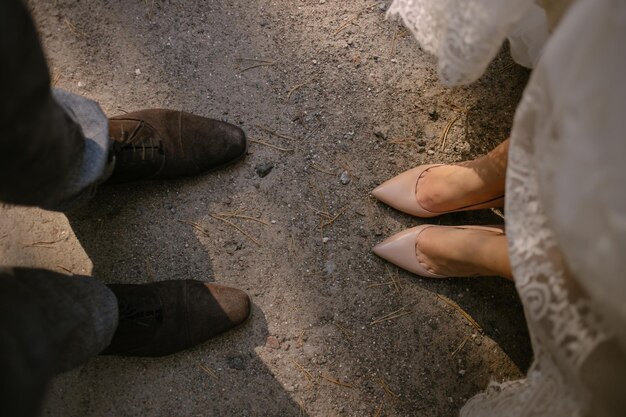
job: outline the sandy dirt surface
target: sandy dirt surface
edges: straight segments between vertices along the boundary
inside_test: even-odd
[[[368,194],[376,185],[402,171],[423,163],[462,161],[487,152],[506,137],[528,74],[503,51],[476,84],[466,88],[445,89],[438,83],[434,61],[398,22],[385,19],[386,2],[323,0],[128,0],[30,1],[48,56],[55,86],[95,99],[109,116],[153,106],[180,109],[242,125],[253,141],[246,159],[226,169],[191,179],[103,187],[89,204],[68,214],[4,206],[0,215],[0,253],[2,265],[38,266],[80,275],[93,275],[106,282],[142,283],[157,280],[193,278],[235,286],[249,292],[254,304],[251,319],[238,329],[187,352],[161,359],[98,357],[53,381],[44,407],[45,416],[454,416],[467,399],[484,389],[490,380],[501,381],[521,377],[532,357],[523,313],[512,283],[500,278],[431,280],[415,277],[373,256],[370,248],[390,234],[425,222],[379,204]],[[443,224],[502,223],[502,219],[489,211],[447,215],[430,221]],[[226,212],[249,216],[257,220],[230,218],[245,234],[210,215]],[[400,309],[409,313],[386,321],[374,321]],[[451,122],[445,145],[441,147],[442,133]],[[478,325],[471,324],[461,311],[468,312]],[[460,308],[452,307],[441,296],[454,301]],[[41,247],[34,242],[54,242]],[[185,222],[196,222],[203,231]]]

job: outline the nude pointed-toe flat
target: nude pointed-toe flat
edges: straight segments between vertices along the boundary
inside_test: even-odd
[[[374,253],[384,259],[408,271],[420,276],[432,278],[448,278],[448,276],[432,273],[426,267],[419,263],[417,256],[418,249],[417,244],[419,236],[426,229],[432,227],[451,227],[463,229],[472,229],[483,230],[500,233],[504,233],[502,226],[445,226],[425,224],[402,231],[386,239],[373,248]]]
[[[500,196],[484,202],[467,206],[452,210],[439,212],[430,211],[421,206],[417,198],[417,191],[418,183],[424,172],[444,164],[431,164],[417,167],[404,172],[392,178],[380,185],[372,191],[372,195],[382,202],[398,210],[417,217],[425,218],[429,218],[449,213],[463,211],[476,210],[486,208],[501,207],[504,202],[504,196]]]
[[[433,278],[446,278],[446,276],[432,273],[419,263],[416,253],[416,248],[417,240],[421,232],[434,225],[427,224],[407,229],[388,238],[374,247],[373,252],[384,259],[408,271],[421,276]]]

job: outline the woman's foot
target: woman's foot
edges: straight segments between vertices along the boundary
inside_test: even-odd
[[[508,141],[506,141],[485,156],[456,165],[423,165],[404,172],[378,186],[372,193],[379,200],[403,212],[422,218],[434,217],[443,214],[456,211],[475,210],[485,208],[502,207],[504,202],[505,177],[508,153]]]
[[[475,226],[448,226],[422,225],[401,232],[387,239],[376,246],[373,250],[375,254],[400,267],[421,276],[436,278],[479,276],[501,276],[512,279],[512,275],[508,255],[508,248],[506,236],[501,228],[497,227]]]
[[[429,212],[436,213],[444,213],[477,206],[494,201],[494,207],[500,206],[503,192],[497,184],[493,184],[488,178],[482,179],[471,166],[475,161],[470,161],[457,165],[447,165],[435,166],[424,171],[419,178],[415,190],[415,197],[419,205]]]
[[[452,211],[494,201],[494,207],[498,205],[496,201],[504,195],[506,166],[508,151],[508,140],[483,157],[455,165],[446,165],[434,166],[421,173],[415,188],[415,197],[419,205],[430,212],[437,213]]]
[[[502,276],[512,280],[512,275],[508,255],[508,247],[506,235],[498,228],[486,228],[433,226],[424,229],[417,238],[415,246],[415,251],[418,262],[425,269],[434,274],[455,277],[486,276]]]

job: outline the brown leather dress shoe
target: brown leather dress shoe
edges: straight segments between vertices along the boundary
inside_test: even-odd
[[[126,284],[113,284],[108,286],[116,295],[119,305],[119,323],[110,345],[100,355],[108,355],[155,357],[169,355],[194,346],[230,329],[245,321],[250,313],[250,300],[244,291],[216,284],[208,284],[193,280],[172,280],[140,285]]]
[[[186,112],[162,109],[148,109],[109,118],[109,134],[113,142],[114,170],[108,182],[117,183],[145,179],[170,178],[193,175],[219,168],[240,159],[247,152],[247,140],[245,134],[240,128],[228,123],[191,114]]]

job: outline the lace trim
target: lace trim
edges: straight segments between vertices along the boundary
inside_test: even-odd
[[[509,238],[509,254],[518,292],[524,306],[532,341],[535,358],[526,379],[502,384],[491,383],[486,392],[471,399],[462,410],[461,416],[575,416],[584,415],[590,396],[580,382],[579,371],[588,356],[603,342],[612,336],[601,318],[593,311],[586,295],[568,270],[550,227],[539,197],[540,187],[537,170],[533,163],[534,141],[554,140],[533,130],[538,112],[545,112],[549,107],[542,84],[531,80],[517,111],[510,145],[506,187],[507,231]],[[543,127],[542,132],[554,132],[557,130]]]
[[[524,12],[532,5],[532,0],[394,0],[388,11],[388,15],[399,15],[407,27],[411,30],[423,49],[437,56],[438,60],[438,73],[441,81],[447,85],[469,84],[481,76],[498,51],[514,23],[523,16]]]

